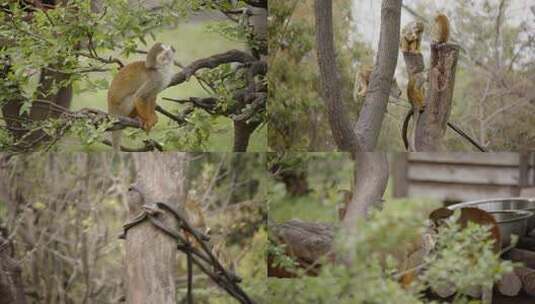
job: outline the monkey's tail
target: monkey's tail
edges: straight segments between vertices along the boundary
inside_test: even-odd
[[[403,122],[402,129],[402,137],[404,145],[406,150],[409,151],[409,147],[408,134],[407,136],[409,122],[411,118],[413,115],[413,109],[411,109],[406,115]]]
[[[113,150],[118,151],[120,151],[120,148],[121,130],[114,130],[116,131],[111,131],[112,141],[112,146]]]

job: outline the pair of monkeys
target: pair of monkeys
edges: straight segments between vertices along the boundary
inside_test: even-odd
[[[148,52],[145,61],[139,61],[133,62],[123,67],[113,79],[108,92],[108,113],[115,116],[125,116],[138,119],[145,131],[148,133],[158,120],[156,113],[156,102],[157,94],[169,86],[172,80],[174,73],[173,69],[175,49],[171,46],[160,43],[156,43]],[[121,130],[112,131],[112,146],[114,150],[120,150],[120,144]]]
[[[424,24],[419,21],[414,21],[409,23],[403,28],[401,33],[400,50],[403,52],[418,54],[420,53],[421,38],[424,30]],[[420,74],[411,75],[410,73],[407,88],[407,96],[413,107],[423,112],[424,106],[424,100],[423,83],[425,82]],[[448,18],[443,14],[437,14],[434,19],[431,34],[433,42],[438,44],[447,42],[450,34],[450,27]],[[366,96],[368,89],[369,82],[373,66],[363,65],[360,69],[356,76],[356,84],[354,92],[354,97],[359,96]],[[398,97],[402,94],[394,78],[390,94]]]

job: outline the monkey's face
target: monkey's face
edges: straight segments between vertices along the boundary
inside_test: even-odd
[[[172,46],[168,46],[163,44],[160,45],[161,49],[161,50],[157,56],[156,58],[158,66],[166,66],[173,63],[174,58],[175,50]]]
[[[424,30],[424,26],[422,22],[414,21],[410,23],[403,29],[403,36],[409,41],[414,41],[419,39]]]

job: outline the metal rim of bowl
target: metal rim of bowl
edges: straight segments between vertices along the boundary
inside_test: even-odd
[[[533,216],[534,213],[530,211],[526,210],[503,210],[501,211],[497,211],[489,212],[489,214],[498,213],[512,213],[518,216],[516,216],[510,219],[502,220],[500,220],[500,221],[496,219],[497,224],[513,222],[523,220],[525,220],[532,216]]]
[[[453,210],[459,208],[467,207],[479,204],[486,203],[499,202],[508,200],[511,201],[525,201],[534,202],[535,204],[535,198],[531,197],[509,197],[507,198],[486,199],[463,202],[451,205],[447,207],[448,209]],[[521,210],[531,210],[535,211],[535,205],[533,208],[520,209],[516,209],[512,211]]]
[[[507,223],[522,220],[526,220],[533,216],[534,212],[529,210],[532,208],[528,209],[504,210],[487,212],[490,214],[495,213],[513,213],[518,216],[511,219],[498,221],[496,220],[498,224],[503,223]],[[486,203],[495,201],[512,200],[524,200],[533,201],[532,199],[518,198],[509,198],[507,199],[503,198],[501,199],[483,200],[464,202],[446,207],[451,210],[455,210],[460,208],[469,207],[474,207],[482,203]]]

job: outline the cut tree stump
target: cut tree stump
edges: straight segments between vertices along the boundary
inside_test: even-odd
[[[428,84],[425,96],[425,111],[421,114],[416,127],[416,140],[415,145],[416,151],[438,151],[442,149],[442,139],[445,133],[451,110],[455,79],[455,74],[459,51],[459,45],[444,43],[446,44],[431,44],[431,63],[428,72]]]

